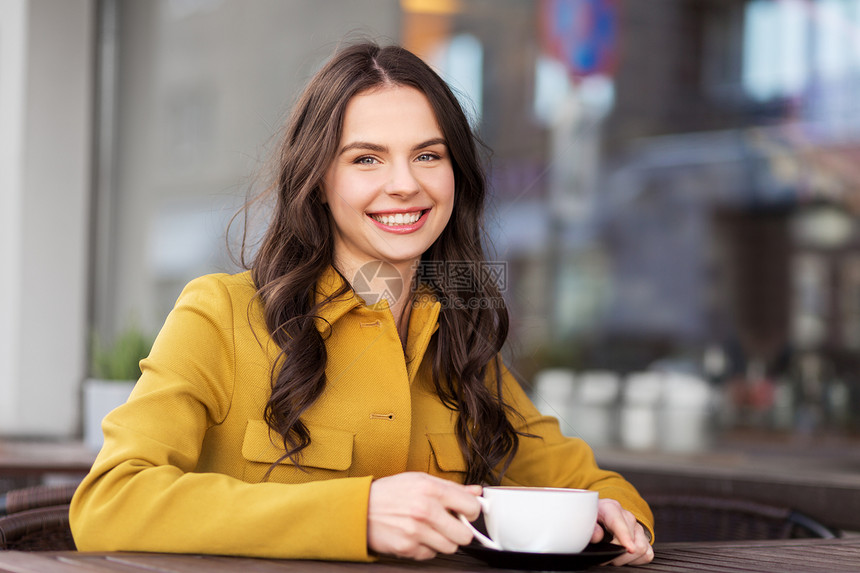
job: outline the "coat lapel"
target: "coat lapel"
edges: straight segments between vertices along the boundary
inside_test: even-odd
[[[413,382],[423,359],[432,336],[439,328],[438,320],[442,306],[428,287],[421,285],[416,293],[409,322],[406,350],[406,361],[408,377],[410,384]]]

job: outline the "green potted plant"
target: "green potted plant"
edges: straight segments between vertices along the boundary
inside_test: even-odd
[[[103,438],[101,423],[105,415],[126,401],[141,373],[138,363],[149,354],[153,340],[136,325],[132,325],[118,335],[111,344],[104,344],[97,336],[93,337],[91,360],[91,377],[86,380],[84,387],[84,444],[96,451],[102,448]]]

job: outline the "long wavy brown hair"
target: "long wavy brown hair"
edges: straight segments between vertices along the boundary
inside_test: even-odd
[[[326,346],[325,337],[314,324],[322,306],[350,291],[348,280],[342,290],[317,304],[315,295],[317,282],[334,260],[333,224],[323,200],[323,178],[335,157],[347,104],[354,95],[383,86],[409,86],[420,90],[428,99],[445,138],[452,161],[455,180],[453,215],[438,240],[422,255],[422,264],[456,262],[458,271],[472,272],[471,280],[458,280],[456,286],[433,273],[417,273],[429,277],[429,286],[444,300],[439,327],[426,354],[432,358],[432,375],[437,393],[446,406],[458,412],[456,432],[467,466],[466,483],[498,483],[518,449],[518,435],[507,415],[516,413],[502,400],[501,366],[498,356],[509,331],[508,313],[497,285],[485,275],[482,219],[486,193],[486,180],[477,151],[476,139],[455,96],[442,79],[418,57],[401,47],[362,43],[340,49],[311,80],[293,109],[277,154],[276,175],[269,190],[276,196],[271,221],[249,266],[263,304],[266,326],[282,352],[272,372],[272,392],[263,414],[268,425],[283,438],[286,458],[300,464],[300,451],[309,445],[312,438],[301,416],[318,399],[325,387]]]

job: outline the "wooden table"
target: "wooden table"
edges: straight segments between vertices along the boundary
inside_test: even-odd
[[[655,545],[655,560],[649,565],[635,568],[625,567],[602,567],[596,570],[602,573],[625,571],[631,573],[638,571],[659,572],[672,572],[693,571],[712,572],[811,573],[855,573],[860,571],[860,537],[830,540],[797,540],[688,543],[668,543]]]
[[[131,553],[85,553],[63,552],[27,553],[11,551],[0,553],[0,573],[81,573],[89,571],[117,571],[129,573],[196,573],[202,571],[214,573],[281,573],[292,572],[327,573],[407,573],[459,571],[504,571],[489,568],[482,563],[464,555],[447,556],[424,562],[391,559],[369,564],[333,562],[272,560],[211,556]],[[641,567],[603,567],[590,569],[601,573],[620,572],[675,572],[680,571],[727,572],[818,572],[835,573],[860,571],[860,537],[832,540],[809,540],[664,544],[656,546],[656,558],[651,564]]]

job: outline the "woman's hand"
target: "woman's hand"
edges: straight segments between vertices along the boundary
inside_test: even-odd
[[[371,483],[368,514],[368,547],[375,552],[416,559],[431,559],[438,553],[454,553],[460,545],[469,544],[473,533],[450,512],[462,514],[469,520],[475,520],[480,512],[480,506],[476,498],[482,491],[481,486],[466,486],[422,473],[410,472],[379,479]]]
[[[649,537],[644,528],[629,511],[623,509],[617,501],[610,499],[600,499],[598,503],[598,522],[590,542],[594,543],[604,540],[604,531],[600,523],[610,532],[613,537],[610,541],[621,545],[627,549],[627,553],[621,555],[612,561],[611,565],[618,566],[627,564],[638,565],[648,563],[653,560],[654,556],[653,548],[651,547]]]

